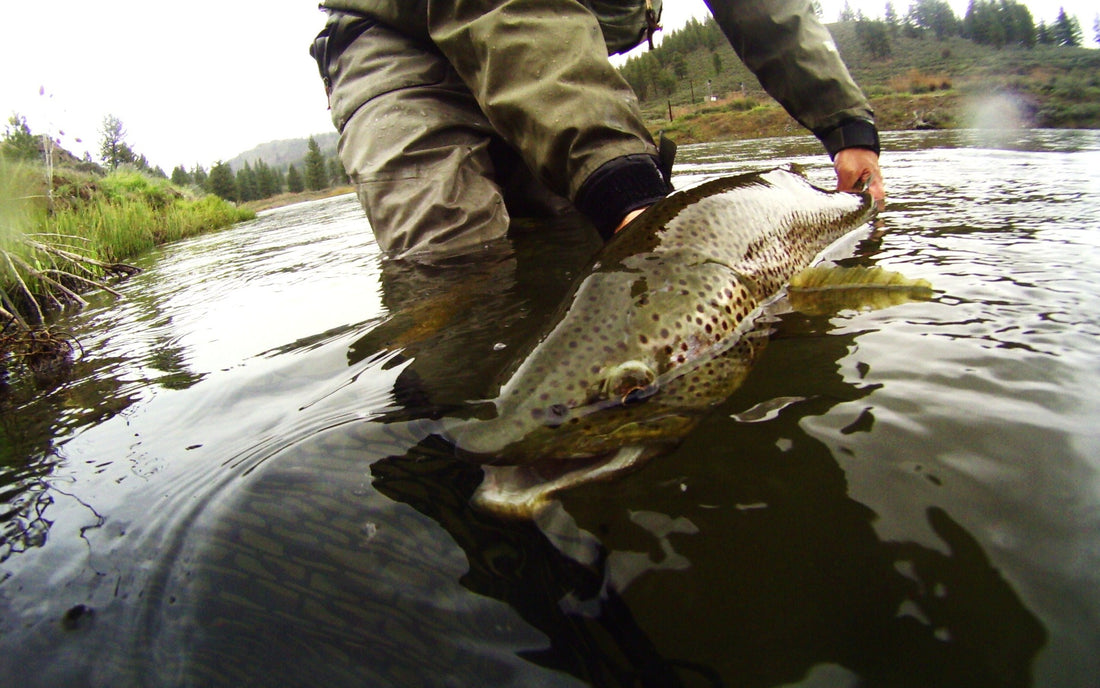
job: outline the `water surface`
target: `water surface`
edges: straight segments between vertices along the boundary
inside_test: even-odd
[[[884,137],[889,207],[851,262],[885,267],[933,283],[936,298],[878,311],[783,315],[748,381],[676,449],[626,477],[573,490],[538,523],[501,522],[466,505],[480,474],[431,435],[437,421],[495,393],[498,382],[598,245],[588,230],[569,223],[525,223],[513,241],[473,261],[415,268],[382,262],[354,197],[277,209],[227,231],[172,245],[145,260],[145,272],[123,284],[124,301],[101,298],[66,323],[87,350],[72,379],[32,401],[19,389],[4,403],[0,469],[0,685],[791,685],[1082,686],[1100,674],[1100,437],[1100,132],[895,132]],[[811,178],[828,185],[831,171],[810,138],[681,147],[676,185],[791,161],[807,165]]]

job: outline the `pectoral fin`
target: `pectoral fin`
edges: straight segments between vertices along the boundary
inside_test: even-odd
[[[910,279],[899,273],[879,267],[841,267],[834,265],[818,265],[805,269],[791,279],[788,290],[788,301],[793,308],[799,311],[812,314],[828,314],[847,309],[860,310],[874,310],[917,300],[928,300],[934,295],[931,284],[925,279]]]

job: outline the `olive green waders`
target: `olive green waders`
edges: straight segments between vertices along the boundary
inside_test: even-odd
[[[420,250],[437,254],[463,250],[503,236],[510,222],[490,150],[493,130],[465,85],[442,57],[378,23],[370,23],[328,66],[334,122],[340,131],[339,156],[352,181],[381,249],[393,257]],[[363,101],[356,109],[344,106],[352,101]]]

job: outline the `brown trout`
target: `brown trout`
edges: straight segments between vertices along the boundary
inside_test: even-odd
[[[461,452],[484,464],[485,479],[473,498],[476,505],[505,515],[531,516],[555,490],[622,472],[682,439],[707,410],[727,398],[741,384],[768,337],[760,315],[767,304],[782,295],[788,282],[832,243],[868,223],[875,211],[870,195],[821,191],[796,172],[777,169],[714,180],[673,194],[653,206],[607,242],[530,351],[520,359],[493,402],[496,417],[452,423],[446,432]]]

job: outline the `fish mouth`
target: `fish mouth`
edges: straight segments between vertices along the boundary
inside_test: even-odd
[[[673,448],[697,422],[697,417],[680,414],[662,414],[660,418],[642,422],[627,422],[597,437],[589,446],[591,454],[563,458],[547,455],[518,463],[499,458],[482,466],[484,477],[470,500],[475,508],[508,518],[533,519],[550,504],[554,495],[564,490],[592,482],[607,481],[638,469],[651,459]],[[565,441],[566,447],[574,444],[569,440]]]
[[[484,478],[470,499],[473,507],[504,517],[522,519],[533,519],[551,503],[551,497],[561,491],[581,484],[612,479],[637,468],[657,452],[657,448],[638,445],[630,445],[603,455],[579,461],[568,461],[545,459],[522,465],[483,465]]]

